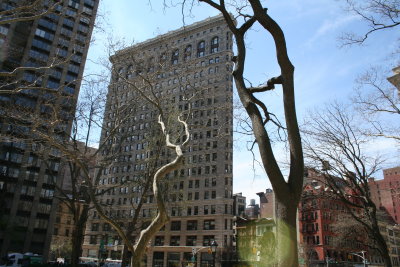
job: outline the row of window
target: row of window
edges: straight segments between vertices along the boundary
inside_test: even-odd
[[[197,236],[186,236],[186,246],[196,246],[200,245],[197,240]],[[170,236],[170,240],[169,245],[172,246],[180,246],[185,244],[183,242],[181,245],[181,237],[179,236]],[[203,238],[203,240],[201,244],[204,246],[209,246],[214,239],[215,239],[215,235],[205,235],[201,237]],[[164,236],[156,236],[154,240],[154,246],[164,246],[165,244]]]
[[[217,205],[205,205],[202,207],[202,214],[200,214],[199,206],[191,206],[186,208],[186,216],[198,215],[221,214],[233,214],[233,209],[232,205],[224,204],[223,209],[220,209],[217,214]],[[132,210],[116,210],[114,207],[113,209],[104,211],[107,216],[111,216],[117,218],[131,218],[134,216],[135,210],[131,209]],[[173,207],[169,209],[170,216],[174,217],[179,216],[184,216],[183,213],[182,207]],[[156,215],[156,209],[149,209],[145,208],[141,210],[140,215],[145,218],[148,217],[152,217]],[[115,199],[107,199],[108,205],[113,205]],[[132,198],[132,201],[136,201],[135,198]],[[99,203],[104,204],[102,200]],[[96,218],[96,213],[93,218]]]
[[[132,78],[136,75],[141,74],[143,70],[143,63],[138,63],[137,71],[134,71],[132,65],[128,66],[126,73],[126,78]],[[216,36],[211,39],[209,47],[209,53],[211,54],[219,52],[219,37]],[[198,42],[197,47],[196,56],[199,58],[205,56],[206,52],[206,43],[203,39],[202,41]],[[180,53],[179,49],[175,49],[171,54],[170,63],[174,65],[178,64],[180,59]],[[187,45],[183,51],[183,60],[186,61],[192,58],[192,45]],[[165,52],[159,56],[159,61],[161,66],[165,65],[167,61],[167,53]],[[154,72],[154,57],[150,57],[148,61],[149,66],[147,69],[148,72]],[[118,76],[121,77],[125,71],[122,67],[118,69]],[[219,62],[219,56],[218,59],[210,61],[210,63]],[[164,78],[161,75],[160,78]]]

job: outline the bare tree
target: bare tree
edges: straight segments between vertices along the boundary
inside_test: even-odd
[[[335,103],[330,105],[322,111],[317,111],[311,115],[304,128],[305,144],[305,154],[309,165],[321,170],[324,175],[325,183],[342,202],[351,216],[366,232],[370,240],[374,240],[377,251],[381,254],[386,266],[392,267],[387,245],[378,225],[378,218],[377,213],[378,209],[372,199],[368,182],[379,169],[384,160],[378,156],[369,156],[365,150],[370,140],[368,136],[363,135],[352,112],[339,104]]]
[[[237,49],[237,55],[233,59],[235,66],[232,72],[241,102],[251,121],[251,127],[260,153],[262,164],[270,180],[276,196],[277,210],[277,251],[279,266],[298,266],[296,219],[296,212],[302,190],[304,165],[300,135],[296,116],[294,92],[294,81],[293,77],[294,67],[288,57],[284,33],[278,23],[270,17],[267,11],[258,0],[242,1],[243,7],[235,1],[226,4],[224,0],[217,1],[207,0],[199,0],[218,10],[223,16],[236,41]],[[256,21],[272,36],[276,50],[276,57],[281,73],[271,78],[262,85],[255,87],[248,83],[245,77],[246,49],[245,35]],[[271,143],[271,132],[267,130],[269,125],[275,125],[280,129],[285,129],[287,134],[287,140],[290,153],[290,170],[287,180],[277,162]],[[286,125],[282,126],[268,107],[255,96],[273,90],[277,84],[282,85],[284,114]],[[235,19],[227,9],[233,6],[239,18],[243,20],[242,24],[238,26]]]
[[[355,89],[355,94],[352,98],[352,100],[358,110],[369,124],[367,126],[364,132],[368,135],[376,137],[382,137],[391,139],[399,143],[400,141],[400,126],[399,122],[400,114],[400,99],[397,90],[389,84],[386,78],[386,73],[381,68],[373,67],[368,70],[361,76],[357,80],[357,86]]]
[[[168,195],[164,194],[171,179],[170,174],[182,166],[184,149],[190,138],[188,120],[191,113],[190,103],[192,96],[189,91],[183,92],[188,102],[188,108],[179,111],[177,106],[171,102],[169,95],[163,97],[155,80],[164,66],[156,66],[154,61],[147,62],[148,58],[142,53],[130,55],[121,55],[120,44],[111,44],[108,48],[112,64],[105,63],[112,74],[105,111],[108,119],[103,121],[101,143],[106,145],[98,151],[102,156],[100,162],[112,162],[106,167],[98,170],[96,174],[97,184],[90,183],[89,175],[85,173],[88,196],[89,195],[96,213],[103,221],[110,225],[124,245],[124,258],[129,252],[131,256],[130,265],[139,267],[147,246],[157,232],[169,221],[168,208]],[[143,141],[144,157],[139,159],[133,159],[130,150],[126,147],[133,139],[131,122],[136,120],[143,108],[149,110],[147,120],[153,119],[146,126],[146,133],[139,137]],[[126,159],[135,161],[135,177],[123,177],[112,186],[104,184],[107,172],[113,169],[130,167],[130,162],[124,163]],[[126,195],[126,203],[118,203],[123,210],[116,210],[112,200],[103,197],[97,198],[100,192],[111,192],[115,190],[123,190]],[[153,201],[151,212],[149,212],[148,206],[149,199]],[[129,66],[126,70],[120,66]],[[107,161],[111,157],[114,161]],[[136,69],[130,68],[132,64]],[[118,118],[124,118],[120,122]]]
[[[9,24],[14,22],[31,21],[38,18],[55,11],[57,7],[61,5],[60,1],[35,0],[33,1],[23,0],[18,2],[14,1],[5,1],[3,4],[1,12],[0,10],[0,15],[2,18],[0,25]],[[42,9],[44,5],[46,8]]]
[[[6,0],[1,3],[0,10],[0,15],[1,19],[0,24],[1,31],[0,42],[4,54],[0,63],[0,94],[8,96],[24,94],[29,95],[38,95],[40,90],[49,95],[55,91],[64,91],[69,93],[79,87],[83,78],[79,71],[80,67],[85,64],[82,58],[91,41],[91,30],[81,28],[87,34],[72,45],[69,41],[55,35],[57,24],[50,26],[55,28],[49,31],[40,30],[40,27],[35,33],[35,37],[28,57],[26,56],[27,50],[27,42],[30,37],[30,32],[35,23],[44,24],[48,21],[58,20],[62,16],[70,21],[70,17],[75,15],[65,11],[74,3],[64,0],[24,0],[18,1]],[[67,67],[70,74],[65,77],[65,81],[61,84],[56,81],[61,79],[63,69]],[[69,30],[66,30],[62,33],[71,36],[73,32]],[[94,21],[85,21],[89,24],[94,23]],[[104,21],[101,21],[95,25],[97,26]],[[95,28],[102,30],[99,26]]]
[[[345,0],[345,7],[347,11],[357,15],[360,18],[366,23],[368,28],[365,32],[359,34],[351,32],[345,33],[340,37],[343,45],[362,44],[368,39],[370,35],[371,35],[377,31],[390,29],[395,28],[400,25],[400,1],[396,0],[369,0],[365,1],[361,0]]]

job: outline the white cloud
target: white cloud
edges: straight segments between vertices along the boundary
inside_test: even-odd
[[[332,17],[325,20],[312,37],[306,42],[305,46],[309,48],[312,47],[317,40],[327,34],[330,33],[336,32],[336,30],[348,24],[357,19],[358,19],[358,17],[354,15],[348,15],[346,16],[336,16],[334,17],[338,19],[333,20]]]

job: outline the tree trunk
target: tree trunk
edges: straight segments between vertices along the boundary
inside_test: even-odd
[[[122,253],[122,258],[121,267],[123,267],[130,266],[132,257],[131,255],[132,255],[128,248],[128,246],[124,245]],[[130,236],[129,234],[128,236]]]
[[[386,267],[392,267],[391,258],[389,254],[389,250],[385,240],[383,236],[381,234],[379,230],[379,226],[376,224],[377,233],[374,235],[378,238],[377,239],[378,246],[381,252],[382,259],[384,260],[385,266]]]
[[[77,267],[79,263],[79,258],[82,254],[82,247],[84,239],[84,234],[88,217],[88,206],[84,205],[83,209],[82,207],[82,212],[78,215],[78,219],[79,220],[75,221],[75,226],[72,235],[72,242],[71,261],[71,266],[73,267]]]
[[[132,257],[130,259],[130,267],[140,267],[141,265],[141,256],[136,255],[132,255]]]
[[[293,203],[288,196],[286,199],[282,200],[276,199],[276,216],[277,238],[277,249],[276,253],[277,257],[277,266],[279,267],[298,266],[297,234],[297,206],[292,204]]]

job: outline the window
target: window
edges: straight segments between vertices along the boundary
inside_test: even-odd
[[[203,246],[210,246],[211,242],[214,240],[214,236],[203,236]]]
[[[211,214],[215,214],[216,212],[216,206],[215,205],[211,205]]]
[[[190,59],[191,57],[192,47],[193,46],[189,45],[185,48],[184,53],[184,59],[185,61]]]
[[[197,230],[197,225],[198,225],[196,220],[189,220],[191,221],[187,221],[187,230]]]
[[[160,63],[164,63],[166,61],[167,57],[166,53],[165,52],[161,54],[160,57]]]
[[[207,215],[209,212],[209,207],[210,206],[206,205],[204,207],[204,215]]]
[[[129,67],[128,65],[127,71],[126,78],[129,79],[133,78],[134,76],[133,66],[131,64]]]
[[[90,238],[90,244],[97,244],[97,236],[95,235],[91,235]]]
[[[163,246],[164,244],[164,236],[156,236],[155,239],[154,245],[157,246]]]
[[[209,191],[204,191],[204,198],[205,200],[209,199],[210,195],[209,196]]]
[[[217,37],[213,37],[215,38],[212,38],[211,42],[211,46],[210,51],[211,53],[215,53],[218,52],[219,48],[219,38]]]
[[[197,46],[197,57],[203,57],[205,54],[205,41],[200,41]]]
[[[181,230],[181,221],[172,221],[171,224],[171,231],[177,231]]]
[[[170,246],[180,246],[180,236],[171,236],[170,241]]]
[[[204,220],[203,229],[204,230],[215,230],[215,220]]]
[[[93,223],[92,225],[92,229],[90,230],[94,231],[98,231],[99,227],[99,224],[97,223]]]
[[[177,48],[172,54],[171,60],[171,64],[174,65],[178,63],[179,57],[179,51]]]
[[[186,242],[186,246],[196,246],[196,244],[197,236],[187,236]]]

